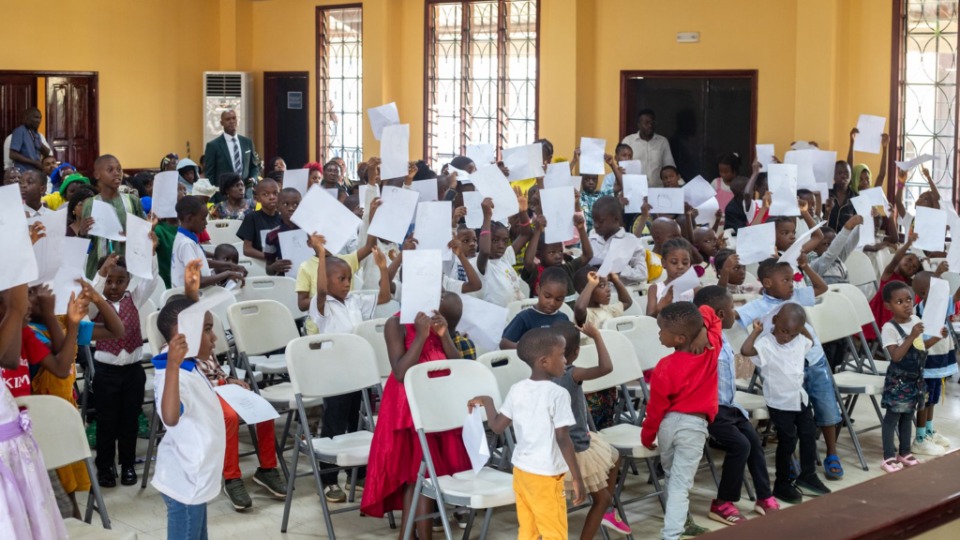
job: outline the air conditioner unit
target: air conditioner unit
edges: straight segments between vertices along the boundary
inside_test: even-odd
[[[252,139],[253,129],[252,74],[244,72],[203,72],[203,136],[204,144],[218,136],[223,132],[220,122],[221,113],[227,110],[234,110],[238,118],[238,124],[237,133]]]

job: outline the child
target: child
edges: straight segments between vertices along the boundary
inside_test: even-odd
[[[586,230],[591,230],[593,226],[592,210],[596,201],[602,197],[607,196],[612,196],[616,193],[622,192],[622,178],[619,165],[614,160],[612,155],[608,154],[604,154],[604,161],[612,170],[615,178],[614,185],[611,189],[599,189],[597,175],[593,174],[582,174],[581,179],[580,194],[579,201],[582,212]],[[575,152],[573,162],[570,169],[578,163],[580,151],[579,148]],[[581,243],[585,240],[586,234],[580,237]]]
[[[351,333],[358,324],[371,317],[375,306],[369,304],[368,299],[361,295],[350,295],[352,271],[347,263],[335,256],[327,256],[324,244],[325,240],[321,235],[313,234],[310,238],[311,244],[315,247],[318,259],[323,263],[318,264],[316,280],[316,297],[310,301],[309,314],[320,334]],[[320,437],[330,438],[356,430],[360,420],[359,415],[363,392],[356,392],[324,399],[322,426]],[[376,248],[372,248],[373,256],[382,273],[376,305],[387,303],[391,298],[389,277],[386,266],[386,257]],[[321,474],[321,481],[325,486],[324,495],[328,501],[338,503],[346,502],[346,495],[338,485],[337,472]],[[365,477],[365,468],[360,468],[358,479]],[[332,468],[325,463],[321,462],[321,469]]]
[[[532,231],[531,227],[522,227],[520,235],[511,243],[509,229],[499,222],[492,222],[493,203],[491,199],[486,198],[482,201],[483,221],[478,242],[479,251],[476,268],[483,276],[483,299],[488,302],[504,306],[513,301],[521,300],[525,297],[520,286],[520,279],[513,266],[516,261],[516,253],[528,244]]]
[[[623,168],[619,166],[620,162],[629,161],[633,161],[633,148],[626,144],[620,143],[615,148],[615,157],[617,164],[616,168],[622,175],[624,172]],[[612,171],[606,175],[601,186],[601,191],[613,191],[616,183],[616,175]]]
[[[291,221],[291,217],[298,207],[302,198],[299,191],[294,188],[284,188],[279,194],[279,213],[281,221],[280,225],[267,233],[263,249],[265,257],[267,274],[284,276],[291,272],[292,261],[283,258],[280,245],[279,233],[299,229],[299,227]]]
[[[923,338],[923,325],[914,312],[914,293],[907,284],[895,281],[886,285],[881,292],[888,310],[893,313],[893,318],[884,325],[881,331],[882,346],[886,348],[891,358],[891,363],[886,372],[881,404],[886,410],[882,424],[883,462],[880,467],[884,472],[891,473],[920,463],[911,452],[913,414],[924,394],[923,366],[927,355],[927,350],[940,340],[939,336]],[[912,446],[918,450],[926,450],[925,446],[934,446],[942,456],[943,450],[935,443],[919,440]],[[899,446],[895,449],[894,442],[895,431],[899,437]]]
[[[370,452],[368,471],[361,504],[361,512],[368,516],[382,517],[384,513],[402,509],[403,524],[415,514],[419,517],[433,512],[431,500],[421,496],[419,508],[411,510],[412,495],[422,457],[422,450],[412,423],[403,383],[406,371],[412,366],[437,360],[461,358],[460,352],[451,334],[462,315],[462,302],[457,294],[443,291],[439,310],[430,315],[419,312],[413,324],[401,325],[398,316],[391,317],[385,325],[384,334],[393,374],[385,384]],[[460,429],[426,434],[437,475],[443,476],[469,470],[471,465],[463,443]],[[416,535],[420,540],[430,540],[432,533],[429,519],[417,522]]]
[[[586,399],[582,389],[582,382],[603,377],[613,371],[611,359],[597,327],[589,323],[583,325],[583,333],[597,344],[598,365],[589,369],[573,366],[580,353],[580,330],[573,323],[559,322],[551,326],[566,339],[564,353],[566,368],[562,376],[553,378],[554,382],[569,392],[575,424],[568,431],[576,453],[576,459],[586,491],[591,495],[592,505],[588,513],[580,536],[581,540],[593,539],[602,525],[624,534],[631,534],[631,528],[610,507],[616,486],[620,462],[619,453],[596,433],[591,433],[587,419]],[[572,486],[572,475],[568,473],[565,479],[565,486],[569,492]]]
[[[626,284],[633,285],[645,284],[648,276],[647,267],[647,251],[640,243],[634,235],[626,232],[623,226],[623,207],[615,197],[608,196],[597,199],[593,209],[593,227],[589,235],[589,243],[593,252],[592,265],[601,265],[609,253],[610,244],[616,239],[625,239],[633,244],[633,254],[629,261],[620,273],[620,277]]]
[[[41,199],[45,192],[46,188],[46,179],[39,171],[31,170],[27,170],[22,173],[19,183],[21,196],[23,200],[23,206],[27,219],[37,218],[50,211],[42,205]]]
[[[265,177],[254,189],[255,200],[261,205],[260,209],[246,214],[240,227],[237,231],[237,237],[243,240],[243,254],[248,257],[261,260],[265,260],[263,241],[267,233],[281,224],[281,219],[277,212],[279,185],[275,180]]]
[[[664,243],[662,250],[662,261],[667,273],[667,279],[662,283],[652,284],[648,289],[647,294],[648,298],[647,315],[654,317],[667,305],[680,301],[691,302],[699,287],[677,292],[671,285],[673,281],[687,272],[691,266],[692,252],[692,247],[685,239],[677,238]]]
[[[168,344],[167,349],[152,359],[155,370],[155,394],[158,399],[160,418],[167,430],[158,447],[154,477],[151,483],[161,494],[167,509],[167,540],[201,540],[207,538],[207,502],[218,496],[224,463],[226,437],[223,412],[218,398],[207,378],[196,368],[197,358],[208,358],[213,352],[216,339],[211,312],[205,312],[197,357],[187,359],[188,346],[186,336],[179,332],[178,315],[197,301],[201,280],[202,260],[196,259],[186,266],[186,297],[173,297],[160,311],[157,321],[158,329]]]
[[[781,216],[774,219],[775,223],[776,237],[776,246],[778,253],[782,253],[791,247],[796,239],[796,221],[794,217],[789,217]],[[816,230],[804,244],[800,253],[806,253],[813,250],[819,245],[823,238],[823,234],[820,230]],[[809,207],[806,201],[799,200],[799,205],[802,218],[810,230],[817,225],[809,211]]]
[[[662,537],[666,540],[677,540],[685,529],[689,504],[689,494],[706,442],[708,424],[716,417],[718,409],[717,363],[722,345],[722,323],[710,306],[697,307],[689,302],[678,302],[664,307],[658,314],[659,335],[661,344],[676,351],[658,361],[650,386],[650,395],[641,430],[641,442],[646,448],[655,449],[659,443],[661,459],[666,478],[666,504]]]
[[[763,394],[770,416],[778,435],[776,454],[776,477],[773,493],[776,498],[792,504],[801,503],[803,492],[796,486],[810,484],[829,492],[816,475],[817,449],[814,419],[809,397],[804,388],[804,371],[805,357],[813,347],[812,335],[805,329],[806,319],[805,312],[799,304],[789,302],[782,304],[772,320],[773,326],[772,331],[766,333],[763,321],[754,321],[752,332],[742,345],[741,353],[752,358],[753,362],[764,372]],[[800,469],[796,484],[790,479],[792,460],[799,441],[800,452]]]
[[[666,165],[661,168],[659,175],[664,188],[674,188],[681,187],[683,180],[677,168],[671,165]]]
[[[323,246],[314,244],[311,237],[307,237],[308,246],[314,249],[315,255],[308,260],[302,263],[297,272],[296,287],[298,307],[302,311],[309,311],[312,298],[317,295],[317,275],[321,256],[326,257],[327,253]],[[368,236],[367,243],[354,253],[341,254],[336,256],[350,267],[350,274],[356,274],[361,262],[370,254],[377,241],[376,237]],[[317,327],[311,318],[307,317],[304,325],[307,334],[318,334]]]
[[[735,504],[740,499],[745,467],[749,468],[756,492],[756,502],[754,510],[761,515],[779,510],[779,506],[772,494],[763,447],[756,430],[750,422],[748,413],[734,401],[736,393],[736,371],[735,352],[723,334],[718,367],[718,399],[719,407],[716,417],[708,426],[709,435],[722,445],[726,452],[716,498],[711,501],[708,517],[726,525],[735,525],[746,521]],[[713,285],[702,288],[694,297],[695,306],[710,306],[722,322],[723,330],[729,330],[735,325],[736,317],[731,294],[723,287]]]
[[[464,223],[457,226],[455,235],[460,244],[464,257],[469,261],[471,266],[475,265],[478,244],[477,239],[476,232],[468,227]],[[468,278],[466,268],[459,260],[454,260],[447,271],[447,276],[462,282],[466,282]],[[476,295],[482,295],[479,291]]]
[[[98,481],[101,487],[116,487],[115,450],[119,453],[121,485],[133,485],[137,483],[135,464],[139,414],[143,402],[146,377],[141,361],[143,341],[140,323],[140,312],[159,284],[158,269],[154,258],[152,279],[141,279],[134,291],[127,290],[132,278],[127,271],[125,259],[114,254],[103,259],[93,282],[94,289],[105,297],[108,304],[91,316],[94,323],[104,323],[111,313],[117,314],[122,322],[124,330],[121,338],[98,339],[94,356],[95,376],[93,380],[93,393],[97,412],[96,439]],[[156,237],[151,233],[155,251],[157,243]]]
[[[896,252],[891,260],[884,269],[880,276],[879,289],[870,301],[871,306],[877,326],[881,327],[892,318],[892,314],[884,305],[881,293],[886,284],[896,280],[912,285],[912,277],[923,269],[917,254],[910,252],[911,245],[918,238],[915,232],[908,232],[906,241]],[[862,327],[864,334],[868,340],[875,340],[879,338],[871,325],[867,324]]]
[[[810,267],[829,285],[839,283],[850,283],[844,261],[857,246],[859,241],[859,227],[863,222],[865,217],[858,215],[849,218],[839,233],[826,226],[821,227],[822,238],[809,256]]]
[[[714,257],[714,264],[718,277],[718,281],[717,285],[724,287],[732,294],[754,294],[759,293],[759,287],[749,286],[744,284],[746,277],[746,267],[740,264],[739,259],[734,250],[728,249],[720,249]]]
[[[756,160],[753,164],[751,177],[747,179],[741,176],[734,177],[729,186],[733,196],[726,205],[720,205],[724,212],[724,224],[727,229],[737,230],[748,225],[754,217],[755,211],[754,195],[755,187],[766,181],[766,173],[760,173],[761,164]]]
[[[0,425],[4,433],[0,438],[0,466],[12,476],[4,481],[5,487],[0,492],[0,529],[12,538],[64,539],[68,538],[39,447],[26,427],[29,423],[29,412],[19,409],[7,384],[0,384]],[[21,326],[29,310],[28,287],[24,284],[0,292],[0,368],[18,372],[21,368],[22,337],[26,335]]]
[[[536,327],[522,337],[517,348],[519,357],[532,368],[531,378],[512,385],[503,401],[501,410],[497,413],[493,400],[488,396],[478,396],[468,402],[468,411],[478,406],[484,407],[490,429],[500,435],[513,423],[518,441],[511,458],[519,528],[518,537],[523,539],[540,537],[544,540],[567,539],[567,507],[563,489],[566,472],[571,474],[575,506],[585,499],[585,488],[569,431],[577,423],[572,413],[570,394],[551,380],[565,374],[565,340],[555,329]]]
[[[124,230],[126,230],[126,215],[131,214],[142,218],[144,215],[138,197],[132,195],[119,193],[123,175],[120,163],[116,157],[108,154],[96,158],[94,165],[94,176],[99,192],[97,196],[84,202],[83,207],[83,219],[91,217],[93,201],[101,201],[112,206]],[[97,236],[91,236],[91,244],[86,271],[86,276],[92,279],[96,272],[98,262],[104,257],[112,253],[123,255],[125,251],[126,243],[113,241]]]
[[[63,182],[59,185],[59,189],[48,195],[45,195],[42,199],[43,204],[52,211],[56,211],[63,205],[68,203],[72,197],[81,187],[85,186],[90,187],[90,180],[81,174],[74,173],[64,176]]]
[[[933,430],[934,406],[940,402],[944,380],[951,378],[958,370],[953,339],[935,339],[931,345],[926,348],[927,354],[925,361],[922,365],[926,397],[925,401],[921,402],[917,415],[917,438],[913,448],[914,453],[933,456],[943,455],[945,449],[950,449],[950,440]],[[923,316],[930,285],[931,278],[938,277],[946,270],[946,263],[942,263],[937,273],[925,271],[917,273],[913,279],[913,288],[918,299],[917,312],[919,316]],[[954,314],[954,301],[948,303],[948,309],[944,316],[945,321]],[[938,332],[933,328],[933,335],[947,337],[947,330],[945,326]]]
[[[546,268],[541,276],[538,294],[538,301],[534,306],[520,311],[504,330],[500,345],[500,349],[515,349],[522,336],[532,329],[549,327],[558,320],[569,321],[568,317],[563,313],[559,311],[565,300],[568,275],[560,267]]]
[[[178,161],[177,165],[178,179],[179,184],[185,188],[187,195],[195,195],[193,192],[193,187],[199,177],[199,167],[193,161],[188,158],[185,158]]]
[[[546,267],[560,267],[566,274],[567,296],[573,295],[575,291],[573,284],[573,275],[593,258],[593,253],[583,216],[574,215],[573,220],[576,227],[582,248],[581,256],[568,262],[564,260],[564,249],[562,243],[547,243],[542,240],[543,232],[547,225],[545,217],[541,215],[533,220],[534,225],[533,232],[527,249],[524,256],[524,267],[520,276],[529,284],[532,294],[537,292],[542,273]],[[536,246],[536,254],[529,246]]]
[[[171,261],[171,283],[173,287],[184,287],[186,265],[189,261],[198,259],[202,261],[200,288],[216,285],[228,279],[232,279],[242,283],[244,277],[241,272],[233,270],[222,270],[213,275],[204,250],[200,247],[199,234],[206,229],[208,212],[205,204],[196,197],[192,196],[186,196],[177,202],[176,209],[180,223],[172,248]]]
[[[806,364],[804,368],[804,389],[810,400],[817,426],[822,430],[827,453],[823,461],[825,475],[828,480],[840,480],[844,473],[836,451],[837,429],[841,416],[825,352],[812,327],[808,324],[804,328],[814,344],[806,355]],[[745,330],[754,322],[761,319],[784,303],[789,301],[811,308],[815,303],[815,297],[827,291],[826,284],[809,267],[804,254],[798,260],[799,269],[813,282],[813,286],[794,288],[794,269],[787,263],[772,258],[761,262],[758,267],[758,277],[763,287],[762,296],[735,309],[737,318]],[[818,495],[830,492],[818,481],[812,482],[803,481],[797,484],[809,495]]]

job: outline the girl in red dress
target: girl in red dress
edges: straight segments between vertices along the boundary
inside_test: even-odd
[[[361,513],[370,516],[381,517],[387,512],[400,509],[403,513],[398,533],[402,537],[405,521],[410,517],[413,491],[423,454],[413,423],[403,383],[406,370],[419,363],[445,359],[461,359],[461,354],[451,335],[462,314],[462,302],[456,294],[444,292],[439,311],[430,316],[419,312],[413,325],[401,325],[396,315],[388,320],[384,331],[392,372],[385,385],[373,438],[361,506]],[[461,429],[426,435],[438,476],[444,476],[471,469],[471,464],[462,441]],[[417,535],[420,540],[430,540],[432,531],[431,519],[417,522]],[[434,512],[434,501],[422,496],[416,512],[417,517]]]
[[[869,302],[878,326],[882,328],[884,324],[893,318],[892,312],[886,308],[882,298],[881,292],[886,284],[895,281],[900,281],[911,285],[913,276],[923,269],[920,260],[914,253],[909,252],[910,248],[917,237],[916,233],[908,231],[906,242],[900,247],[881,274],[879,286],[875,295]],[[862,326],[865,337],[869,340],[879,339],[870,324]]]

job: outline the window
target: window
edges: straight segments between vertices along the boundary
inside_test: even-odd
[[[428,163],[439,164],[463,153],[467,144],[492,144],[500,148],[532,143],[537,138],[538,64],[539,47],[538,32],[539,0],[427,0],[427,20],[425,102],[425,152]]]
[[[317,51],[318,107],[317,134],[318,156],[322,163],[339,156],[346,162],[346,177],[355,178],[357,166],[363,155],[362,142],[362,10],[360,6],[317,7]]]
[[[934,162],[926,163],[944,201],[952,201],[954,197],[957,129],[956,119],[957,87],[958,5],[957,1],[931,0],[901,0],[903,5],[902,18],[902,59],[900,63],[900,84],[899,93],[901,102],[900,141],[903,151],[902,160],[908,160],[924,154],[934,155]],[[917,168],[913,168],[908,178],[903,201],[911,212],[918,195],[929,187]]]

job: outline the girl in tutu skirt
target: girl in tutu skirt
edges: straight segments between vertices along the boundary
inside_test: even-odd
[[[398,510],[403,511],[399,534],[402,538],[405,520],[412,518],[411,509],[413,490],[423,454],[413,423],[403,384],[404,375],[409,368],[420,363],[446,359],[461,359],[461,354],[451,335],[462,315],[462,304],[458,295],[446,291],[442,297],[439,311],[429,315],[419,312],[413,325],[401,325],[397,315],[387,321],[384,334],[393,371],[384,388],[373,439],[360,512],[369,516],[381,517],[387,512]],[[471,464],[463,443],[460,429],[426,435],[438,476],[445,476],[471,469]],[[432,531],[430,519],[417,522],[417,535],[420,540],[430,540]],[[433,501],[424,497],[420,499],[415,515],[420,516],[432,513]]]

